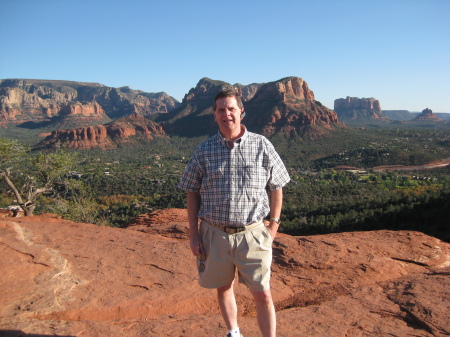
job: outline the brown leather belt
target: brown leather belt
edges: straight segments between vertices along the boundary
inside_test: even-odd
[[[213,224],[208,224],[211,226],[219,229],[229,234],[234,234],[242,232],[248,229],[249,229],[253,228],[261,224],[263,222],[255,222],[251,224],[244,227],[236,227],[223,225]]]
[[[225,232],[229,234],[233,234],[242,232],[246,230],[246,227],[234,227],[222,225],[214,225],[216,224],[212,225],[212,226],[220,229]]]

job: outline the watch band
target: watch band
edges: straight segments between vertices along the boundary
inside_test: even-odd
[[[280,224],[280,219],[275,217],[271,217],[270,219],[272,222],[272,220],[279,224]]]

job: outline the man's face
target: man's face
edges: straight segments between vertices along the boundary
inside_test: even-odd
[[[214,111],[214,117],[216,122],[217,122],[222,133],[232,132],[234,129],[240,132],[241,128],[241,116],[244,110],[244,109],[239,108],[235,97],[225,97],[217,99],[216,104],[216,108]],[[227,136],[226,134],[223,135]]]

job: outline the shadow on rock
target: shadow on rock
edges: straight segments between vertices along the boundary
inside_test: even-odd
[[[59,335],[55,335],[31,334],[24,333],[23,331],[19,330],[0,330],[0,336],[3,337],[44,337],[48,336],[67,337],[76,337],[73,335],[64,335],[66,336]]]

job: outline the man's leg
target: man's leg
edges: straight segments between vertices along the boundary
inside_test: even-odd
[[[266,291],[251,291],[252,294],[255,301],[257,316],[258,324],[261,331],[263,337],[276,337],[276,315],[270,289]]]
[[[229,330],[234,329],[238,327],[237,318],[237,306],[233,287],[234,281],[228,285],[218,288],[217,289],[217,293],[219,306],[226,325]]]

